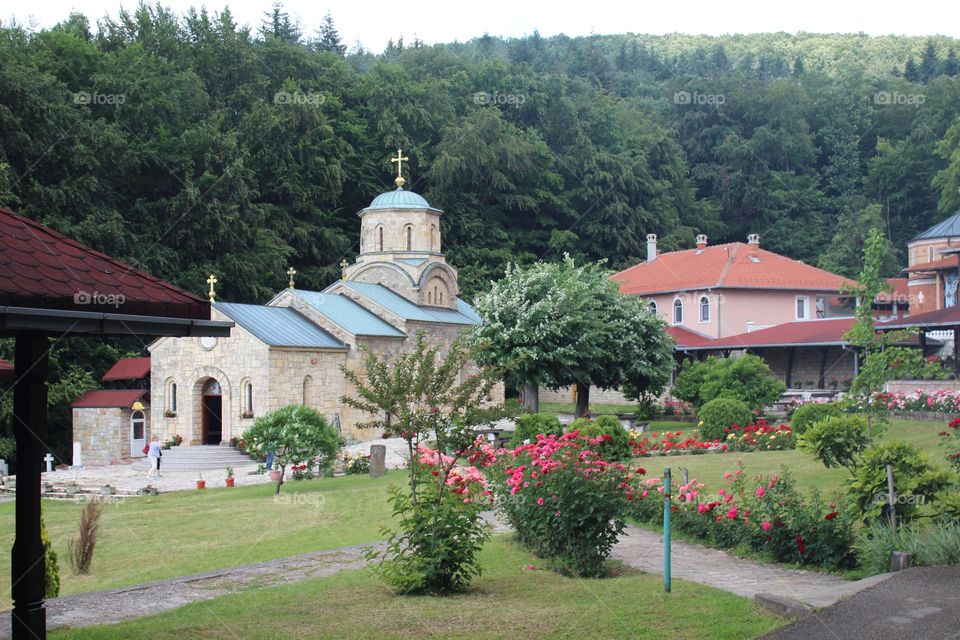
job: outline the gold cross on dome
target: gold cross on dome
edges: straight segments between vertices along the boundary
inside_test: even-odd
[[[339,266],[341,267],[341,279],[346,279],[346,270],[349,265],[348,260],[344,259],[340,262]]]
[[[289,278],[289,288],[294,290],[294,276],[298,273],[291,265],[286,272]]]
[[[214,285],[219,281],[214,274],[210,274],[206,281],[209,286],[209,290],[208,295],[210,302],[214,302],[216,295],[214,288]]]
[[[409,161],[409,158],[402,155],[402,150],[398,148],[396,157],[390,159],[391,163],[397,163],[397,176],[394,183],[401,189],[405,181],[402,175],[402,163],[405,161]]]

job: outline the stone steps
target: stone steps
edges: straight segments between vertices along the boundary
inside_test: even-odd
[[[234,448],[216,445],[176,446],[162,452],[161,471],[180,471],[216,469],[223,469],[229,466],[234,467],[247,466],[256,464],[249,456],[241,453]]]

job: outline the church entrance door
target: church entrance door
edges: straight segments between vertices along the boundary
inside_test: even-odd
[[[222,392],[219,384],[215,379],[210,379],[204,384],[202,394],[202,427],[201,440],[202,444],[219,445],[222,439]]]

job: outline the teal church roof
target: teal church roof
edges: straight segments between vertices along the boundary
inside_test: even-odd
[[[293,293],[322,315],[351,334],[357,336],[384,337],[406,337],[405,333],[375,315],[349,298],[342,295],[294,289]]]
[[[260,305],[217,302],[214,307],[269,346],[284,347],[296,347],[314,349],[348,349],[346,345],[290,307],[273,307]]]
[[[960,210],[949,217],[924,231],[911,239],[910,242],[921,240],[928,240],[953,237],[960,237]]]
[[[380,284],[355,282],[356,281],[340,281],[343,285],[406,320],[435,323],[465,325],[475,325],[480,323],[480,318],[471,306],[458,298],[456,310],[427,306],[418,305]]]
[[[368,211],[392,209],[427,209],[435,212],[442,213],[441,210],[433,208],[422,196],[411,191],[407,191],[399,187],[395,190],[382,193],[375,198],[368,207],[359,212],[358,216]]]

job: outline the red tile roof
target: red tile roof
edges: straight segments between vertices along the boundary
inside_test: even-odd
[[[32,220],[0,206],[0,306],[60,309],[210,320],[209,302],[82,244]]]
[[[908,304],[909,300],[909,295],[908,278],[887,278],[886,281],[891,287],[891,291],[879,293],[875,298],[875,302],[880,303],[895,301],[902,305]]]
[[[949,255],[949,256],[938,259],[931,262],[916,264],[911,267],[902,270],[907,273],[918,272],[949,270],[956,269],[960,263],[957,255]]]
[[[0,359],[0,381],[13,381],[15,376],[14,375],[14,365],[4,360]]]
[[[714,339],[681,326],[673,325],[669,325],[666,330],[674,340],[678,348],[685,348],[701,346],[712,344]]]
[[[622,293],[645,295],[668,292],[714,288],[752,288],[786,290],[809,290],[838,292],[846,286],[856,284],[850,280],[823,270],[760,248],[753,248],[743,242],[709,246],[702,250],[692,249],[661,254],[651,262],[643,262],[613,275],[611,279],[620,282]]]
[[[150,357],[138,357],[136,358],[125,358],[120,360],[107,371],[101,379],[103,382],[129,380],[139,380],[145,378],[150,372]]]
[[[778,346],[817,346],[846,344],[843,336],[853,325],[854,317],[790,322],[750,332],[718,339],[709,343],[710,348],[721,349],[736,349]]]
[[[70,405],[73,408],[131,408],[133,404],[142,398],[147,394],[147,390],[141,389],[134,389],[132,390],[92,390],[88,391]]]

